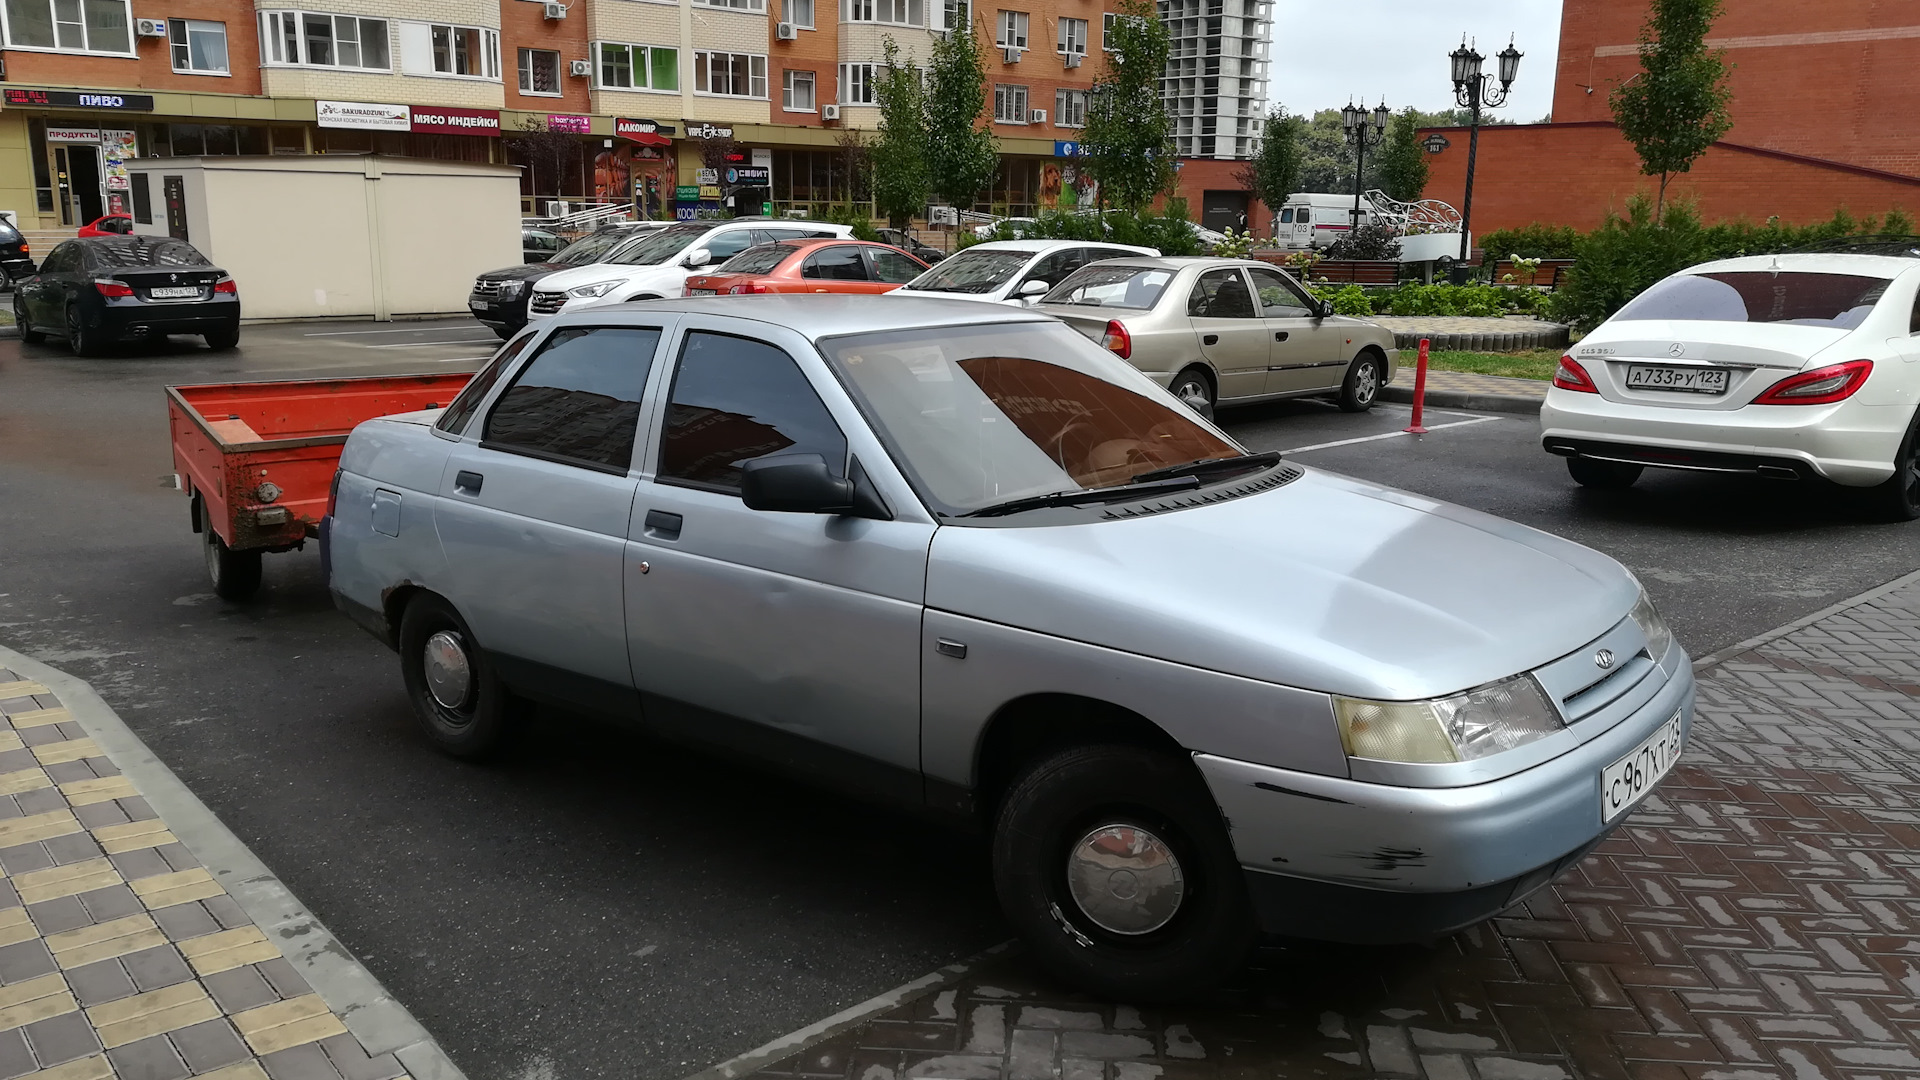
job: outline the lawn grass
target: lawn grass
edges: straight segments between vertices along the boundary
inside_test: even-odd
[[[1552,379],[1563,350],[1555,349],[1504,353],[1439,350],[1429,352],[1430,369],[1540,380],[1544,381]],[[1402,364],[1410,369],[1417,357],[1415,350],[1402,350]]]

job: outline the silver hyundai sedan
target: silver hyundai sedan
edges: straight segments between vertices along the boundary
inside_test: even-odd
[[[337,605],[399,652],[404,685],[428,738],[452,755],[483,756],[534,701],[606,713],[667,737],[731,752],[850,793],[946,814],[987,832],[1004,912],[1057,976],[1122,1000],[1176,999],[1229,975],[1261,932],[1355,942],[1430,939],[1487,918],[1544,885],[1600,842],[1675,763],[1689,730],[1694,686],[1687,658],[1631,574],[1604,555],[1515,523],[1247,451],[1127,363],[1045,315],[960,301],[771,295],[621,305],[547,320],[507,343],[448,408],[365,422],[347,442],[321,538]]]

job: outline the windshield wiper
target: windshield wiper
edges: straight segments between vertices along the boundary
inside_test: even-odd
[[[1195,477],[1172,477],[1147,483],[1135,482],[1108,487],[1073,490],[1020,498],[982,508],[955,516],[960,517],[984,517],[999,516],[1047,507],[1073,506],[1088,502],[1108,501],[1195,489],[1201,485]]]
[[[1176,477],[1193,477],[1202,473],[1231,468],[1262,468],[1278,463],[1282,457],[1278,451],[1217,458],[1206,458],[1152,470],[1134,475],[1132,479],[1134,483],[1147,482]]]

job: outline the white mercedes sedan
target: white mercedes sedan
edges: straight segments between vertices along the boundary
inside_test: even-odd
[[[1629,303],[1564,355],[1541,412],[1544,449],[1565,458],[1574,481],[1590,487],[1623,488],[1634,483],[1646,467],[1754,475],[1785,480],[1824,480],[1862,491],[1880,515],[1899,522],[1920,517],[1920,437],[1915,419],[1920,393],[1920,250],[1906,255],[1788,254],[1747,257],[1702,264],[1664,279]]]

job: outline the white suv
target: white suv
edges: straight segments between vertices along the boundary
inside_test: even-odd
[[[818,237],[850,237],[851,226],[826,223],[764,218],[740,218],[675,223],[620,251],[612,261],[573,268],[540,279],[527,306],[529,321],[591,306],[682,295],[685,280],[699,268],[719,264],[751,246],[782,240]]]

